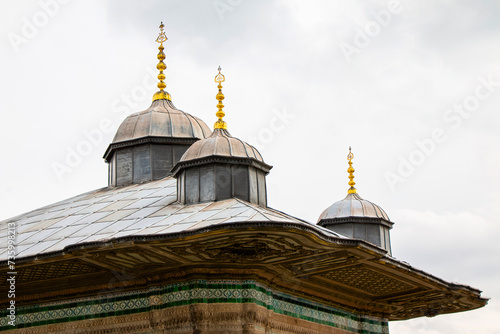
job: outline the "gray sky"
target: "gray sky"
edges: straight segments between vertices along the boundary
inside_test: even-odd
[[[393,256],[439,277],[479,288],[491,301],[485,308],[465,313],[391,323],[391,332],[425,334],[500,333],[496,317],[500,314],[499,262],[500,142],[500,2],[494,1],[327,1],[312,0],[82,1],[77,0],[3,1],[0,16],[0,109],[1,113],[0,220],[106,185],[108,168],[101,157],[121,121],[130,113],[146,109],[155,90],[158,24],[163,20],[169,40],[165,43],[167,88],[178,108],[201,118],[211,127],[215,119],[217,87],[213,80],[219,65],[223,67],[226,120],[231,134],[256,146],[273,169],[267,178],[269,206],[313,222],[327,206],[347,195],[347,148],[352,145],[358,194],[382,206],[396,224],[392,232]]]

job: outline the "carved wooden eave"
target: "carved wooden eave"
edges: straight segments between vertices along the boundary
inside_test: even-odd
[[[488,300],[480,296],[481,291],[467,286],[449,283],[388,256],[385,251],[361,240],[335,238],[315,228],[293,223],[288,224],[269,222],[248,222],[221,225],[175,234],[119,238],[110,241],[76,245],[67,247],[62,251],[17,260],[17,294],[19,303],[26,305],[93,295],[110,293],[117,290],[132,290],[138,288],[185,281],[191,279],[252,279],[260,281],[280,291],[319,302],[348,311],[391,320],[400,320],[470,310],[485,306]],[[2,294],[2,306],[8,302]]]

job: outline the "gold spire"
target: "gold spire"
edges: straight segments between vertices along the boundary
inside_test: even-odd
[[[355,182],[352,180],[354,179],[354,175],[353,174],[355,170],[352,166],[352,160],[354,157],[353,153],[351,151],[351,147],[349,147],[349,153],[347,157],[348,161],[349,167],[347,171],[349,174],[348,178],[351,180],[347,183],[351,186],[350,187],[348,190],[348,194],[358,193],[357,192],[357,191],[355,187],[354,188]]]
[[[222,119],[225,115],[223,108],[224,106],[222,102],[225,98],[222,92],[222,85],[221,83],[225,81],[225,77],[221,72],[221,68],[219,65],[218,70],[220,72],[216,75],[214,81],[219,84],[217,86],[219,90],[217,96],[216,94],[216,99],[219,101],[217,105],[218,110],[216,114],[218,118],[214,125],[214,129],[227,129],[227,125],[225,121]]]
[[[162,72],[166,69],[166,65],[163,61],[165,58],[163,43],[168,39],[164,32],[164,25],[162,21],[160,27],[159,25],[160,31],[158,38],[157,36],[156,42],[160,43],[160,46],[158,47],[159,51],[157,58],[159,62],[156,67],[160,72],[157,78],[160,80],[157,86],[160,90],[153,95],[153,101],[164,99],[171,100],[171,95],[163,89],[167,87],[164,81],[166,75]]]

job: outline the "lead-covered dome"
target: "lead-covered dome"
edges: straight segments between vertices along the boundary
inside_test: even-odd
[[[159,71],[158,77],[159,81],[157,85],[159,89],[153,96],[153,102],[148,109],[128,116],[120,125],[112,142],[104,154],[104,158],[108,165],[108,186],[120,186],[157,180],[171,175],[171,171],[191,144],[210,135],[211,131],[205,123],[198,118],[177,109],[172,102],[171,95],[165,90],[166,86],[164,70],[166,69],[164,48],[163,44],[167,39],[161,23],[160,33],[157,39],[159,44],[157,57],[159,61],[156,67]]]
[[[349,217],[375,218],[390,221],[390,220],[386,212],[378,205],[367,200],[362,199],[360,195],[356,193],[350,193],[342,200],[336,202],[322,212],[318,220],[319,221],[327,219],[333,219]]]
[[[260,153],[252,146],[237,138],[232,137],[226,129],[216,128],[210,137],[194,143],[184,154],[171,173],[178,179],[178,201],[185,204],[191,204],[209,201],[217,201],[232,198],[238,198],[262,206],[267,206],[266,184],[265,177],[272,167],[264,162]]]
[[[222,83],[226,80],[219,67],[219,72],[214,79],[218,84],[218,92],[216,96],[218,110],[216,114],[218,119],[214,125],[214,130],[211,136],[195,143],[186,151],[172,171],[173,175],[177,178],[178,202],[185,204],[194,204],[204,202],[225,200],[231,198],[236,198],[265,207],[267,206],[266,182],[265,177],[269,172],[272,166],[266,164],[257,149],[241,140],[231,136],[227,129],[227,123],[222,119],[225,115],[222,102],[225,98],[222,92]]]
[[[246,158],[255,160],[259,162],[263,162],[263,158],[257,149],[243,141],[230,135],[226,129],[215,129],[211,136],[203,140],[201,140],[193,144],[185,153],[181,158],[180,162],[198,159],[211,156],[215,156],[233,158]]]
[[[338,233],[350,238],[361,239],[369,242],[377,246],[386,250],[391,254],[390,231],[394,223],[391,222],[386,212],[379,206],[367,200],[362,199],[357,193],[349,193],[344,199],[336,202],[323,211],[318,220],[317,224]]]
[[[347,237],[364,240],[384,249],[391,255],[390,230],[393,225],[385,211],[379,206],[367,200],[365,200],[357,193],[357,189],[355,188],[354,175],[355,170],[352,166],[352,160],[354,157],[349,147],[349,153],[347,157],[349,166],[347,170],[349,174],[349,187],[347,196],[343,199],[334,203],[322,212],[318,219],[317,224],[330,230],[343,235]]]
[[[171,101],[169,94],[165,92],[165,98],[154,100],[149,108],[143,111],[132,114],[125,119],[119,127],[112,142],[104,154],[104,159],[109,165],[109,178],[108,182],[110,186],[119,186],[161,179],[171,174],[171,170],[190,146],[197,141],[208,137],[211,133],[209,127],[200,119],[176,108]]]
[[[177,109],[170,100],[163,99],[154,101],[150,107],[146,110],[129,115],[121,124],[116,133],[112,143],[124,142],[138,139],[146,137],[169,138],[182,138],[203,139],[211,135],[211,129],[200,119],[187,113]]]

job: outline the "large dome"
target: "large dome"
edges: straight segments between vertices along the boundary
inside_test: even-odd
[[[130,115],[122,122],[116,133],[112,143],[122,142],[147,137],[193,138],[199,139],[203,139],[207,137],[211,134],[211,130],[203,121],[196,117],[177,109],[170,100],[164,99],[154,101],[148,109]]]
[[[104,154],[105,161],[109,164],[108,181],[110,186],[120,186],[160,179],[171,174],[171,170],[190,146],[195,142],[210,136],[211,132],[207,125],[198,118],[175,108],[170,99],[168,93],[164,93],[168,98],[155,100],[148,109],[132,114],[125,119],[119,127],[112,142]]]
[[[357,193],[350,193],[342,200],[336,202],[322,212],[322,213],[317,221],[350,217],[371,218],[376,218],[383,219],[390,222],[390,220],[386,212],[379,206],[367,200],[362,199]]]

